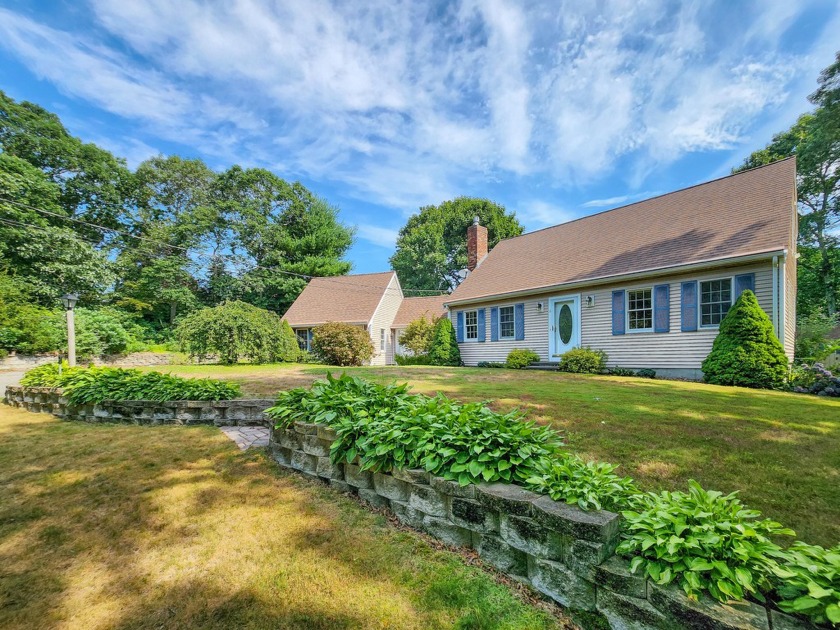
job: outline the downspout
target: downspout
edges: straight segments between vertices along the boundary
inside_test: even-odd
[[[780,332],[779,339],[785,347],[785,337],[786,331],[785,327],[786,297],[786,277],[785,279],[787,251],[784,252],[779,270],[779,292],[780,296],[779,319],[779,324]]]
[[[779,271],[778,256],[774,255],[772,259],[772,323],[777,337],[781,342],[779,322]]]

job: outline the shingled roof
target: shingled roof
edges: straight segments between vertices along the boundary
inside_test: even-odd
[[[368,324],[395,275],[393,271],[379,273],[347,275],[324,278],[312,278],[303,291],[283,317],[293,327],[316,326],[330,321],[357,324]]]
[[[407,326],[411,322],[421,317],[425,317],[430,320],[438,318],[446,313],[444,306],[445,302],[450,299],[449,294],[445,295],[426,297],[411,297],[405,298],[402,302],[392,325],[393,328],[402,328]]]
[[[634,273],[782,250],[793,246],[796,232],[795,209],[795,160],[791,158],[660,196],[499,242],[475,271],[465,279],[447,300],[449,304],[518,292],[524,293]]]

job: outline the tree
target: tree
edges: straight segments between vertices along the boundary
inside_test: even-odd
[[[299,353],[296,337],[290,327],[275,314],[243,302],[235,301],[223,303],[216,307],[197,310],[184,317],[178,324],[177,334],[183,350],[200,359],[216,353],[222,364],[234,364],[244,358],[258,364],[277,361],[295,361]]]
[[[428,356],[432,365],[447,366],[461,366],[461,361],[460,352],[454,328],[448,317],[440,317],[435,325]]]
[[[345,323],[335,322],[328,322],[317,327],[313,331],[313,352],[327,364],[341,366],[359,366],[370,360],[373,355],[374,350],[372,342],[368,333],[360,327]]]
[[[524,229],[513,213],[507,213],[504,207],[487,199],[459,197],[436,206],[421,207],[419,213],[412,216],[399,233],[395,253],[390,260],[392,268],[398,273],[402,286],[407,289],[451,291],[461,282],[467,263],[466,232],[474,217],[478,216],[482,224],[488,228],[488,247],[492,248],[501,240],[522,234]]]
[[[431,346],[433,334],[435,327],[435,322],[423,316],[421,316],[408,324],[400,337],[400,344],[410,350],[413,354],[418,356],[428,354]]]
[[[788,359],[780,342],[776,336],[771,320],[760,306],[753,292],[748,290],[743,292],[722,320],[711,351],[702,364],[704,378],[708,383],[758,388],[779,388],[785,385],[788,373]]]
[[[836,61],[822,72],[819,79],[820,88],[808,98],[818,107],[814,112],[802,115],[790,129],[775,135],[766,147],[751,154],[735,172],[759,166],[794,155],[797,159],[797,185],[799,212],[800,277],[810,274],[812,282],[801,282],[799,304],[803,305],[803,313],[808,313],[817,307],[832,316],[836,313],[840,299],[840,240],[836,231],[840,223],[840,52]]]
[[[840,348],[840,340],[828,338],[830,334],[838,324],[838,318],[830,317],[819,311],[815,311],[805,316],[801,317],[796,331],[795,348],[795,361],[810,363],[822,361],[830,354]]]

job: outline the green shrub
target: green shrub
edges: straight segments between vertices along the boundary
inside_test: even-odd
[[[315,383],[310,390],[298,389],[280,393],[275,406],[265,412],[282,428],[298,420],[323,423],[335,429],[338,436],[331,449],[332,462],[352,462],[359,458],[359,465],[366,470],[389,471],[395,468],[420,468],[464,485],[484,481],[523,481],[534,474],[533,464],[546,456],[556,453],[561,445],[559,437],[552,429],[523,421],[518,411],[502,414],[493,411],[482,403],[462,404],[442,396],[409,395],[407,385],[379,385],[345,375]]]
[[[405,355],[395,354],[395,360],[398,366],[426,365],[431,365],[431,360],[428,356],[423,354],[419,355]]]
[[[370,360],[373,355],[374,349],[369,334],[360,327],[338,322],[329,322],[314,328],[312,345],[314,353],[324,362],[330,365],[345,366],[359,366]]]
[[[432,338],[432,342],[428,354],[432,365],[445,366],[458,366],[462,365],[460,353],[454,328],[448,317],[441,317],[435,325]]]
[[[431,347],[434,329],[435,329],[435,322],[424,317],[421,317],[408,324],[400,336],[400,345],[412,351],[415,356],[428,354]]]
[[[606,369],[609,375],[618,376],[631,377],[636,376],[636,371],[628,368],[615,367]]]
[[[572,454],[565,457],[556,459],[545,459],[535,465],[536,474],[526,480],[526,487],[536,492],[549,495],[552,499],[578,505],[583,510],[600,509],[614,510],[628,507],[632,497],[639,492],[631,478],[618,476],[614,472],[617,466],[605,463],[586,462]]]
[[[656,371],[652,369],[648,368],[642,368],[636,372],[636,377],[644,378],[655,379],[656,375]]]
[[[299,351],[294,333],[276,314],[240,301],[229,301],[212,308],[204,308],[190,313],[179,322],[176,331],[182,350],[194,358],[205,359],[214,353],[222,364],[234,364],[243,358],[257,364],[282,361],[296,361]]]
[[[608,356],[603,350],[594,350],[588,347],[580,347],[568,351],[562,355],[559,365],[559,370],[572,373],[587,373],[598,374],[605,371]]]
[[[827,369],[820,362],[813,365],[803,365],[794,367],[791,372],[790,379],[790,385],[795,392],[800,393],[808,393],[823,396],[836,397],[840,397],[840,374],[835,375],[832,371]]]
[[[840,545],[827,550],[822,547],[810,545],[797,541],[787,550],[781,568],[775,572],[774,584],[779,608],[786,612],[804,615],[816,624],[824,624],[828,623],[840,625]]]
[[[819,309],[812,313],[798,319],[795,337],[795,361],[808,363],[824,361],[831,353],[840,348],[840,339],[830,339],[829,335],[838,324],[838,316],[828,316]]]
[[[477,367],[482,368],[489,368],[502,369],[507,367],[506,363],[500,362],[496,362],[482,361],[477,363]]]
[[[623,539],[617,550],[620,554],[632,555],[631,569],[634,573],[641,570],[643,575],[662,585],[675,582],[691,597],[707,592],[720,601],[743,599],[746,593],[758,598],[769,588],[770,579],[779,569],[778,559],[785,557],[782,549],[770,539],[774,535],[794,535],[792,531],[771,520],[758,520],[759,512],[746,509],[734,494],[724,495],[719,492],[704,490],[692,479],[688,493],[666,491],[641,495],[635,501],[635,509],[622,512],[625,521]]]
[[[535,352],[529,349],[513,349],[508,353],[505,363],[507,368],[514,369],[520,369],[524,368],[540,359],[539,355]]]
[[[87,358],[124,353],[134,340],[124,325],[122,316],[110,308],[94,309],[81,307],[75,309],[76,317],[76,353],[79,358]],[[66,331],[62,336],[62,345],[66,347]]]
[[[786,385],[788,370],[788,360],[781,345],[774,332],[772,322],[760,306],[752,290],[743,292],[722,321],[711,351],[702,364],[705,381],[714,384],[740,386],[756,388],[780,388]]]

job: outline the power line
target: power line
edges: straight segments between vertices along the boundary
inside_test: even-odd
[[[8,203],[53,217],[71,221],[103,231],[156,244],[165,247],[189,253],[190,249],[151,238],[133,234],[73,217],[64,215],[3,197],[0,200]],[[307,281],[317,279],[347,286],[345,282],[338,280],[336,276],[313,276],[280,269],[266,267],[253,263],[252,268],[299,278]],[[353,289],[364,288],[374,290],[378,293],[390,290],[396,291],[399,289],[374,285],[352,284]],[[414,293],[427,294],[431,297],[446,295],[443,291],[411,289],[404,289],[402,293]],[[234,255],[226,254],[219,254],[219,256],[237,263],[239,262]],[[78,237],[87,242],[98,245],[100,243]]]

